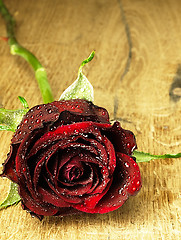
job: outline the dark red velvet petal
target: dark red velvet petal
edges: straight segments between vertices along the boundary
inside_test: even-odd
[[[109,174],[111,177],[115,169],[116,165],[116,161],[115,150],[113,145],[107,137],[103,136],[103,142],[106,149],[106,151],[108,155],[108,165],[107,167],[109,171]]]
[[[137,148],[136,141],[134,134],[131,131],[127,130],[123,130],[125,129],[121,128],[120,123],[116,121],[111,128],[106,130],[105,133],[105,134],[114,146],[116,152],[119,152],[130,155],[132,154],[134,149]]]
[[[19,193],[23,203],[26,207],[28,209],[34,213],[39,215],[50,216],[55,215],[58,211],[59,209],[51,204],[46,204],[42,202],[42,204],[41,204],[36,201],[31,197],[31,193],[29,193],[25,186],[21,184],[19,184]]]
[[[53,144],[51,143],[60,140],[64,140],[68,141],[72,140],[76,141],[77,137],[80,137],[81,135],[90,133],[94,134],[97,138],[101,138],[102,137],[100,133],[99,128],[105,128],[103,129],[111,128],[111,125],[109,124],[104,124],[89,122],[79,122],[81,123],[76,123],[68,125],[62,125],[53,131],[48,132],[43,135],[36,143],[33,147],[30,154],[32,155],[37,153],[36,152],[49,144]],[[73,140],[72,138],[73,136]]]
[[[80,197],[78,196],[65,196],[64,193],[63,195],[61,191],[60,193],[57,188],[54,187],[56,186],[51,185],[53,184],[49,182],[48,179],[45,178],[45,179],[47,182],[50,188],[62,199],[67,202],[71,204],[78,203],[80,203],[82,201]],[[62,191],[62,189],[60,190]]]
[[[40,187],[38,187],[37,191],[39,192],[42,198],[40,199],[44,202],[49,203],[57,207],[70,207],[71,205],[63,200],[50,189],[48,190],[46,190]]]
[[[4,173],[0,174],[0,177],[6,177],[10,179],[12,181],[18,183],[18,179],[17,177],[15,163],[15,159],[18,147],[19,147],[19,144],[15,145],[11,145],[10,147],[10,151],[6,160],[3,164],[3,172]]]
[[[91,213],[91,210],[95,208],[95,207],[103,196],[106,194],[110,187],[112,182],[112,180],[110,180],[107,186],[103,189],[101,193],[98,194],[90,195],[84,198],[84,200],[82,204],[74,205],[73,207],[78,210],[86,212],[89,212],[89,209],[91,209],[90,211]]]
[[[52,122],[56,122],[58,119],[60,114],[58,108],[52,103],[48,103],[50,104],[45,104],[36,106],[30,109],[27,113],[23,118],[14,135],[11,141],[12,141],[12,144],[18,143],[22,141],[25,137],[33,131],[33,130],[43,128],[45,123]]]
[[[91,195],[94,190],[98,185],[100,181],[99,177],[98,168],[94,165],[96,164],[89,164],[90,170],[91,168],[91,173],[89,179],[90,177],[92,181],[92,185],[91,187],[87,192],[87,194],[90,194],[91,192]]]
[[[75,208],[85,212],[92,213],[104,213],[109,212],[115,210],[123,205],[123,203],[127,200],[130,195],[134,195],[137,194],[141,187],[141,178],[139,168],[135,161],[130,157],[124,154],[117,153],[117,166],[114,173],[113,177],[113,181],[110,187],[108,192],[103,196],[95,207],[91,209],[90,208],[86,208],[86,206],[82,206],[82,208],[75,206],[74,205]]]
[[[59,119],[61,113],[65,111],[69,111],[72,113],[77,114],[81,117],[76,119],[79,121],[82,116],[89,116],[90,114],[90,121],[93,121],[105,123],[109,123],[109,116],[107,110],[103,108],[97,106],[92,103],[85,100],[78,99],[74,99],[74,100],[61,101],[57,101],[47,104],[39,105],[32,108],[31,108],[23,118],[19,126],[18,126],[17,130],[12,139],[12,143],[14,144],[18,143],[32,131],[36,129],[40,129],[41,128],[47,123],[53,123],[57,121],[61,121],[61,119]],[[71,118],[70,121],[71,123]]]
[[[109,116],[107,110],[103,108],[97,106],[92,103],[85,100],[79,99],[71,99],[73,100],[68,100],[58,101],[54,102],[54,105],[58,107],[59,111],[59,112],[68,111],[81,114],[82,116],[87,115],[91,115],[96,116],[98,117],[98,121],[101,122],[105,123],[105,122],[109,123]]]

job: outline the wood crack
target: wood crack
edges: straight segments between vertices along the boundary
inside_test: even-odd
[[[118,0],[119,8],[120,8],[120,12],[123,24],[124,24],[125,31],[127,39],[128,47],[129,51],[128,49],[128,54],[126,63],[125,68],[120,78],[120,83],[124,78],[125,76],[128,72],[130,68],[132,57],[132,41],[130,32],[130,28],[126,18],[125,14],[121,0]],[[117,115],[118,107],[119,103],[118,98],[115,94],[114,101],[114,119],[117,119]]]
[[[174,102],[178,102],[181,98],[181,65],[179,65],[175,76],[172,83],[170,87],[169,93],[170,99]]]
[[[132,56],[132,41],[131,37],[129,23],[128,25],[127,21],[123,7],[121,0],[118,0],[119,5],[120,9],[121,16],[123,24],[124,24],[126,36],[127,37],[128,47],[129,48],[128,53],[126,64],[124,71],[121,76],[120,79],[121,82],[129,70],[130,68]]]

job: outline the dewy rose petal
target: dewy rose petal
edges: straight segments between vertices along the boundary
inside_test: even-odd
[[[131,195],[135,195],[141,189],[141,180],[139,168],[131,154],[136,147],[135,135],[130,131],[122,129],[118,121],[110,125],[108,112],[104,109],[95,105],[91,102],[84,100],[76,99],[74,100],[67,100],[57,101],[47,104],[36,106],[29,110],[24,117],[12,139],[11,150],[4,164],[3,176],[7,177],[19,185],[19,193],[22,200],[23,207],[39,217],[54,215],[62,215],[79,213],[83,212],[94,213],[105,213],[119,208],[127,199]]]

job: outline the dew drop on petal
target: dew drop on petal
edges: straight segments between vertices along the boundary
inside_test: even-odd
[[[138,186],[140,185],[140,181],[138,180],[136,183],[137,187]]]
[[[27,123],[28,121],[28,119],[24,119],[24,123]]]
[[[130,148],[130,143],[127,143],[127,148]]]
[[[131,166],[126,162],[125,161],[125,166],[128,168]]]

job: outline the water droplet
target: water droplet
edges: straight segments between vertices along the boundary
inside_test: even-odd
[[[127,143],[127,148],[130,148],[130,143]]]
[[[56,114],[55,117],[56,119],[59,118],[59,114]]]
[[[51,114],[52,112],[51,108],[50,110],[49,108],[48,113]]]
[[[126,162],[125,161],[125,166],[128,168],[131,166]]]
[[[80,133],[79,132],[79,130],[75,129],[74,132],[76,134]]]
[[[28,119],[24,119],[24,123],[27,123],[28,121]]]
[[[38,119],[37,118],[36,123],[40,123],[41,121],[42,120]]]
[[[140,181],[138,180],[136,183],[137,187],[138,186],[140,185]]]
[[[132,190],[135,191],[136,189],[136,187],[133,187]]]

